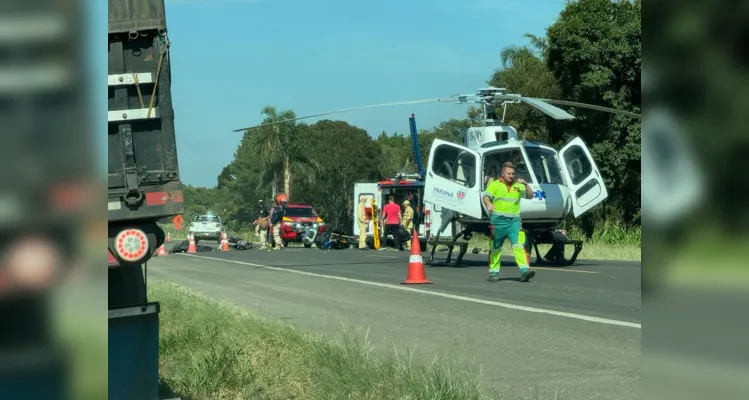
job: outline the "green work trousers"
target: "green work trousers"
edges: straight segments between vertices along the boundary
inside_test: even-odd
[[[500,269],[501,248],[507,238],[509,238],[512,247],[516,262],[522,273],[528,268],[528,257],[524,247],[525,241],[525,234],[521,229],[519,218],[510,218],[493,215],[490,220],[492,228],[492,237],[490,241],[489,273],[493,275],[499,273]]]

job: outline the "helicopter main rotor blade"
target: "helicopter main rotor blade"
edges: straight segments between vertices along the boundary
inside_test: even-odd
[[[233,130],[233,132],[240,132],[264,126],[266,126],[316,117],[327,115],[359,110],[363,109],[402,105],[418,104],[423,103],[449,102],[460,103],[466,103],[466,95],[457,95],[452,97],[405,101],[388,103],[384,103],[350,108],[336,110],[289,119],[271,122],[254,126]]]
[[[641,119],[641,115],[634,113],[601,106],[594,105],[590,104],[570,101],[561,100],[545,99],[537,99],[545,102],[555,104],[566,105],[575,107],[584,108],[616,114],[623,115],[638,119]]]
[[[557,120],[573,120],[575,117],[562,109],[545,102],[545,100],[535,98],[512,95],[501,94],[494,97],[495,101],[505,101],[509,100],[520,101],[530,105],[540,111]]]

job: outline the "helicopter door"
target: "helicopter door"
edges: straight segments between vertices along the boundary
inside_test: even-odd
[[[585,143],[578,136],[563,147],[559,153],[561,160],[562,171],[566,179],[572,200],[573,212],[574,216],[578,217],[605,200],[608,195],[605,184],[595,163]]]
[[[430,150],[423,200],[426,202],[476,218],[482,218],[480,164],[480,154],[468,148],[445,140],[435,139]]]

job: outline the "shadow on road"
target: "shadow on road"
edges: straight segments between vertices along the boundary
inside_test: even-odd
[[[468,259],[464,258],[458,266],[454,266],[454,257],[449,264],[445,263],[444,261],[436,260],[427,267],[436,268],[474,268],[478,267],[483,268],[488,268],[488,260],[475,259]],[[577,260],[573,265],[563,265],[545,262],[536,262],[533,258],[531,262],[531,267],[538,267],[563,269],[577,267],[603,266],[607,262],[598,262],[594,260]],[[500,262],[500,267],[517,267],[516,261],[509,257],[504,257]]]

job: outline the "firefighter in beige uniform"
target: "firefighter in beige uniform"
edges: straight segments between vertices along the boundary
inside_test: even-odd
[[[282,239],[280,235],[283,219],[285,215],[286,207],[286,201],[278,201],[278,198],[274,207],[271,212],[271,216],[272,232],[275,244],[275,250],[281,250],[283,246]]]
[[[360,196],[359,201],[357,208],[357,220],[359,231],[359,249],[366,249],[366,238],[367,218],[365,208],[366,199],[365,196]]]
[[[411,248],[411,240],[413,233],[412,231],[414,226],[413,223],[414,212],[408,199],[403,202],[404,210],[402,222],[402,226],[405,228],[409,235],[408,239],[406,241],[406,247],[409,251]]]
[[[255,226],[255,233],[258,237],[260,242],[260,248],[264,250],[267,246],[267,242],[270,214],[267,208],[264,204],[262,199],[258,200],[257,217],[253,223]]]

